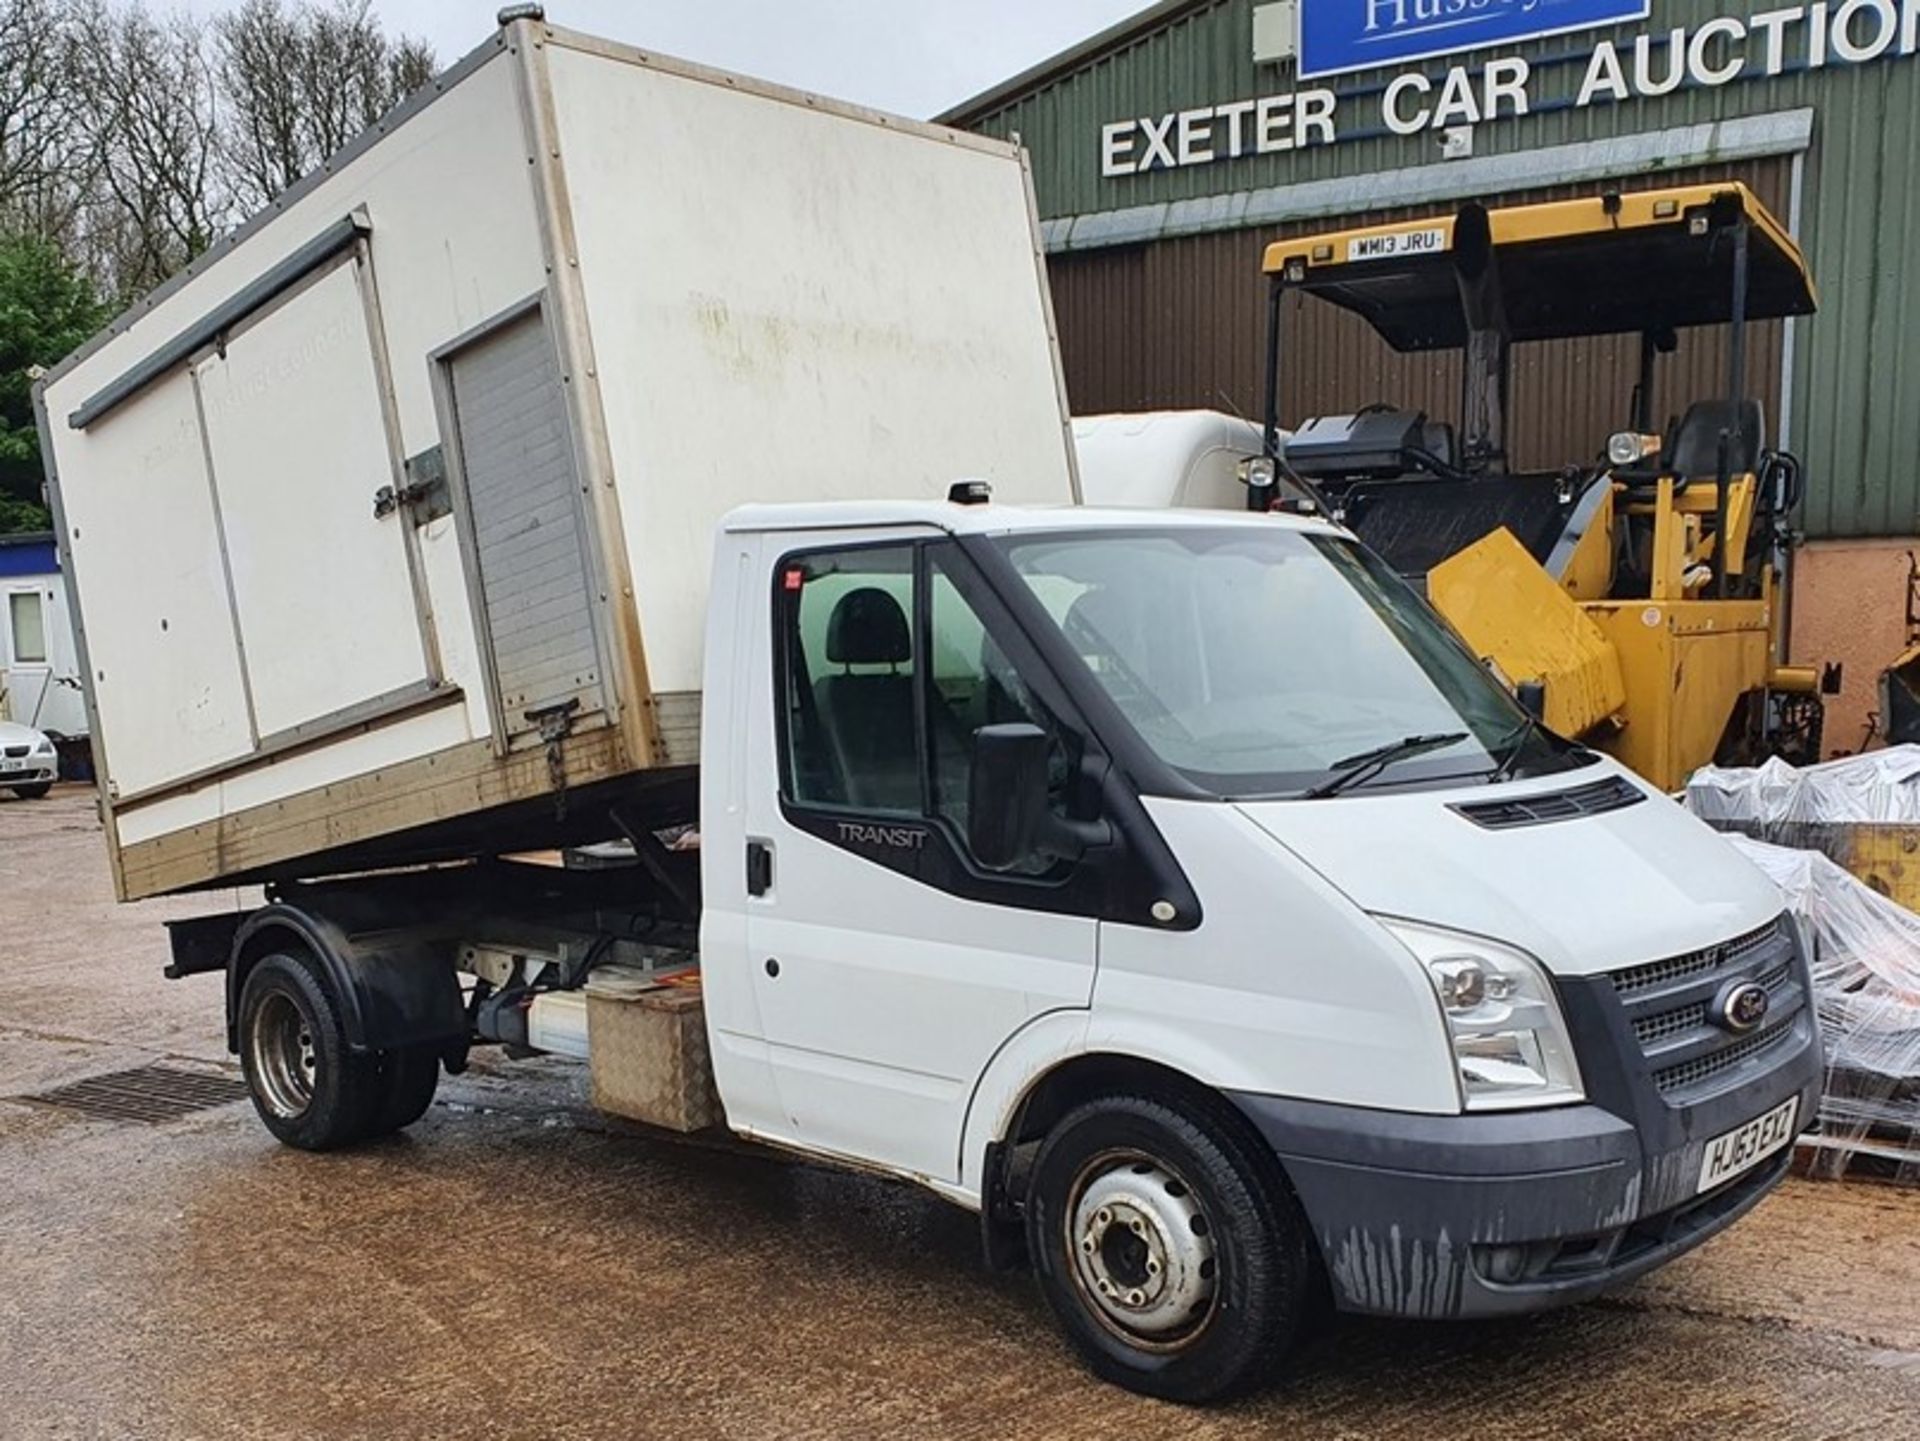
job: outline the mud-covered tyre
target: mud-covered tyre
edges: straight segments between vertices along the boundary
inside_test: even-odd
[[[428,1049],[412,1048],[381,1053],[376,1062],[374,1087],[376,1094],[374,1112],[365,1134],[369,1139],[393,1134],[419,1121],[430,1106],[437,1089],[441,1064],[438,1052]]]
[[[363,1140],[379,1109],[380,1093],[376,1058],[350,1052],[341,1020],[339,1002],[316,965],[302,955],[282,953],[265,956],[251,970],[243,987],[239,1011],[238,1038],[243,1070],[257,1113],[270,1131],[285,1144],[304,1150],[325,1151]]]
[[[38,783],[11,787],[13,794],[21,800],[39,800],[48,796],[52,788],[52,783]]]
[[[1043,1291],[1071,1341],[1097,1375],[1139,1393],[1188,1405],[1219,1400],[1271,1379],[1315,1311],[1319,1285],[1312,1234],[1277,1164],[1226,1107],[1118,1093],[1086,1102],[1065,1115],[1046,1136],[1036,1159],[1025,1206],[1029,1252]]]

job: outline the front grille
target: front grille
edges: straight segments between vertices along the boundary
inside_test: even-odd
[[[30,745],[21,745],[9,746],[5,748],[5,756],[10,759],[22,759],[30,755]]]
[[[1644,1049],[1652,1047],[1659,1041],[1688,1032],[1707,1023],[1707,1002],[1697,1001],[1667,1010],[1640,1015],[1634,1019],[1633,1026],[1636,1038]],[[1781,964],[1756,978],[1776,1002],[1780,999],[1780,993],[1791,976],[1791,964]]]
[[[1766,925],[1726,943],[1616,972],[1610,976],[1616,993],[1624,997],[1657,988],[1663,988],[1680,981],[1736,965],[1757,950],[1780,938],[1785,925],[1784,918],[1777,918]]]
[[[1794,1029],[1793,1018],[1789,1018],[1771,1029],[1736,1041],[1720,1049],[1677,1065],[1656,1071],[1654,1076],[1656,1088],[1663,1096],[1694,1088],[1748,1061],[1758,1057],[1790,1038]]]
[[[1809,999],[1784,915],[1733,940],[1615,972],[1608,978],[1655,1090],[1671,1106],[1689,1105],[1741,1080],[1754,1062],[1792,1038]],[[1770,1004],[1763,1031],[1740,1036],[1715,1019],[1715,1000],[1731,982],[1754,982],[1768,991]]]
[[[1636,1038],[1644,1049],[1672,1036],[1685,1033],[1705,1023],[1707,1010],[1705,1002],[1698,1002],[1676,1009],[1638,1018],[1633,1023]]]
[[[1495,802],[1454,804],[1451,808],[1464,817],[1485,828],[1497,830],[1552,823],[1618,810],[1640,803],[1647,798],[1644,792],[1621,777],[1615,776],[1603,781],[1570,790]]]

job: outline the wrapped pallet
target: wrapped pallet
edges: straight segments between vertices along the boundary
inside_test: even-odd
[[[1820,851],[1876,892],[1920,913],[1920,745],[1905,745],[1798,769],[1776,758],[1755,769],[1704,767],[1688,782],[1687,807],[1710,824],[1790,848]]]
[[[1735,835],[1731,841],[1779,886],[1812,942],[1814,987],[1827,1067],[1819,1134],[1806,1140],[1820,1153],[1816,1170],[1838,1175],[1860,1156],[1891,1164],[1903,1178],[1920,1180],[1920,917],[1867,886],[1819,852],[1774,846]]]

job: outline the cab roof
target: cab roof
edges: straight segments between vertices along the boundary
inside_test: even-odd
[[[1677,329],[1731,320],[1733,246],[1726,240],[1730,225],[1745,222],[1750,232],[1749,320],[1811,314],[1818,302],[1804,255],[1786,229],[1744,183],[1722,182],[1491,209],[1485,211],[1510,337],[1517,341]],[[1454,269],[1454,242],[1460,214],[1324,233],[1275,242],[1266,249],[1264,269],[1287,284],[1356,312],[1400,352],[1460,348],[1469,335]]]
[[[1208,528],[1261,525],[1320,533],[1341,533],[1320,518],[1206,509],[1100,507],[1096,506],[1026,506],[905,500],[901,501],[843,501],[753,504],[737,508],[722,518],[722,528],[729,533],[812,531],[857,532],[863,530],[923,527],[956,535],[1133,529]]]

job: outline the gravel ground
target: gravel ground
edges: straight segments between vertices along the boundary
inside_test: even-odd
[[[165,1123],[102,1120],[21,1099],[51,1086],[154,1061],[227,1074],[218,978],[165,982],[163,919],[245,901],[233,896],[115,907],[89,793],[65,788],[46,801],[0,805],[0,1438],[921,1437],[1269,1436],[1411,1440],[1920,1437],[1920,1192],[1861,1184],[1791,1182],[1745,1223],[1649,1280],[1586,1308],[1525,1322],[1447,1327],[1337,1321],[1266,1394],[1215,1412],[1168,1408],[1092,1382],[1065,1351],[1027,1280],[982,1272],[973,1219],[913,1190],[720,1146],[667,1142],[601,1120],[585,1105],[579,1076],[557,1063],[490,1063],[444,1086],[428,1118],[405,1136],[345,1155],[318,1158],[277,1147],[241,1102]]]

